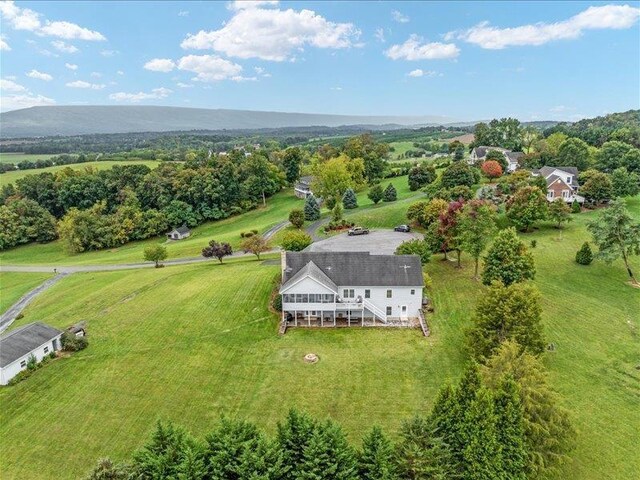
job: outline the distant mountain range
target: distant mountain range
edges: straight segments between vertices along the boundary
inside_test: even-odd
[[[142,132],[159,132],[201,130],[252,129],[319,126],[333,127],[354,125],[369,126],[385,126],[389,128],[400,128],[410,126],[426,126],[453,123],[455,119],[439,116],[364,116],[255,111],[244,110],[210,109],[152,106],[42,106],[0,113],[0,136],[4,138],[30,137]]]

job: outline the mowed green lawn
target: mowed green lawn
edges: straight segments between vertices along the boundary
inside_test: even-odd
[[[23,295],[37,286],[53,275],[46,273],[3,272],[0,272],[0,313],[4,312]]]
[[[97,251],[91,251],[73,255],[66,252],[61,241],[56,241],[46,244],[31,244],[19,247],[0,253],[0,261],[5,264],[46,264],[69,265],[134,263],[143,262],[143,251],[146,246],[160,243],[166,245],[169,259],[187,257],[197,257],[210,240],[229,242],[236,249],[242,240],[239,234],[255,229],[262,233],[281,222],[287,220],[289,212],[292,208],[303,208],[304,201],[295,197],[290,188],[268,199],[266,207],[260,207],[251,211],[219,221],[209,222],[194,228],[190,237],[179,241],[167,241],[163,236],[136,242],[131,242],[116,248]]]
[[[104,170],[109,169],[116,165],[144,164],[151,168],[155,168],[159,165],[159,161],[145,160],[133,160],[131,161],[106,161],[88,162],[66,165],[59,165],[40,169],[18,170],[0,174],[0,185],[5,185],[16,181],[26,176],[26,175],[44,173],[44,172],[55,173],[61,170],[68,168],[75,170],[83,170],[88,167],[99,170]]]
[[[222,265],[212,264],[90,274],[74,274],[60,282],[29,306],[16,326],[36,319],[60,327],[86,319],[91,346],[69,358],[57,360],[17,386],[0,389],[0,449],[2,453],[0,475],[3,479],[78,478],[101,456],[126,457],[147,438],[157,418],[172,419],[203,436],[222,414],[244,416],[271,430],[293,405],[323,418],[329,416],[341,422],[355,441],[375,422],[395,430],[403,418],[429,407],[438,389],[447,378],[458,376],[461,356],[447,326],[427,340],[417,330],[347,329],[316,331],[292,330],[282,337],[277,336],[278,317],[267,310],[267,302],[278,267],[245,260]],[[318,354],[321,362],[313,365],[303,363],[303,355],[312,352]],[[51,458],[65,458],[60,462],[52,462]]]

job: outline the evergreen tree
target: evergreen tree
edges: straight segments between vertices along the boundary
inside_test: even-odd
[[[316,425],[313,419],[306,414],[300,413],[295,409],[291,409],[288,413],[285,422],[277,424],[276,444],[280,453],[281,467],[281,474],[280,478],[283,480],[295,480],[299,478],[305,450],[309,443],[312,435],[316,429]]]
[[[472,326],[468,333],[468,343],[475,358],[480,359],[485,359],[490,357],[500,344],[508,340],[515,340],[528,351],[536,355],[540,354],[544,351],[545,343],[542,332],[541,315],[541,296],[535,287],[523,284],[513,284],[507,287],[496,281],[479,300],[477,304]]]
[[[320,219],[320,209],[316,199],[313,195],[309,195],[305,200],[304,211],[305,221],[314,221]]]
[[[342,480],[357,480],[357,465],[355,453],[349,444],[340,426],[329,420],[327,422],[317,425],[304,450],[298,480],[323,480],[327,479]]]
[[[390,184],[385,188],[383,195],[383,201],[385,202],[389,202],[396,201],[397,199],[397,192],[395,188],[392,183],[388,183]]]
[[[436,171],[434,166],[424,162],[414,166],[409,170],[408,179],[409,187],[411,191],[415,191],[433,182],[437,177]]]
[[[566,460],[574,445],[575,432],[570,422],[568,412],[561,407],[557,394],[550,388],[547,373],[541,359],[526,352],[514,341],[506,341],[496,352],[482,369],[483,379],[488,387],[495,391],[499,390],[506,376],[510,376],[518,384],[520,399],[523,409],[525,440],[526,451],[528,452],[527,473],[529,478],[537,478]]]
[[[464,440],[464,447],[462,451],[462,470],[460,478],[466,480],[498,480],[502,478],[502,461],[497,431],[497,421],[491,392],[485,388],[479,388],[476,393],[476,397],[465,411],[464,422],[462,429],[462,436]]]
[[[575,260],[578,264],[583,265],[590,265],[593,260],[593,256],[592,251],[588,242],[584,242],[580,249],[576,252]]]
[[[436,437],[433,423],[420,416],[416,416],[403,422],[400,433],[400,439],[396,449],[396,455],[398,472],[401,479],[423,480],[440,479],[445,479],[445,469],[447,464],[445,447],[440,438]]]
[[[99,460],[95,468],[85,477],[85,480],[129,480],[132,474],[130,466],[123,464],[117,464],[113,462],[108,458],[104,458]]]
[[[258,480],[268,480],[278,467],[275,454],[268,444],[267,441],[254,425],[246,421],[222,419],[216,429],[206,437],[205,457],[207,469],[207,478],[211,480],[222,480],[251,478]]]
[[[535,268],[532,254],[528,252],[524,243],[520,241],[514,228],[508,228],[499,232],[484,259],[484,270],[482,274],[482,281],[485,285],[489,285],[496,280],[502,282],[506,286],[529,279],[533,279],[535,275]]]
[[[358,471],[360,480],[395,480],[399,478],[396,472],[395,458],[393,445],[390,440],[386,437],[380,427],[374,426],[370,432],[363,439],[362,451],[358,456]]]
[[[581,207],[580,203],[576,200],[575,199],[572,203],[571,208],[572,213],[576,214],[581,212]]]
[[[383,190],[380,184],[378,183],[370,187],[368,194],[368,198],[375,204],[379,203],[383,198],[384,194]]]
[[[299,147],[291,147],[286,149],[283,155],[282,163],[286,179],[289,184],[292,184],[300,178],[300,166],[302,162],[303,156],[302,152]]]
[[[345,192],[342,198],[342,202],[345,209],[354,209],[358,207],[357,198],[353,189],[349,188],[345,191]]]
[[[495,396],[495,405],[497,421],[497,439],[501,449],[502,466],[505,478],[511,480],[527,480],[526,469],[528,456],[525,443],[523,409],[519,393],[519,388],[511,375],[504,377]]]

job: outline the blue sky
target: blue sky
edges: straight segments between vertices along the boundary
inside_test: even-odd
[[[3,111],[37,105],[134,104],[351,114],[441,115],[459,120],[473,120],[512,115],[524,120],[573,119],[640,107],[640,2],[168,2],[17,2],[0,2],[1,28],[1,107]]]

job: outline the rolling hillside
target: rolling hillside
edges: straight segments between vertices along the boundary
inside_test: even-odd
[[[11,111],[0,114],[1,136],[5,138],[105,133],[154,132],[200,130],[246,129],[317,126],[369,125],[373,126],[386,125],[406,126],[411,125],[431,125],[452,122],[451,118],[435,116],[365,116],[253,111],[245,110],[206,109],[154,106],[44,106]]]

